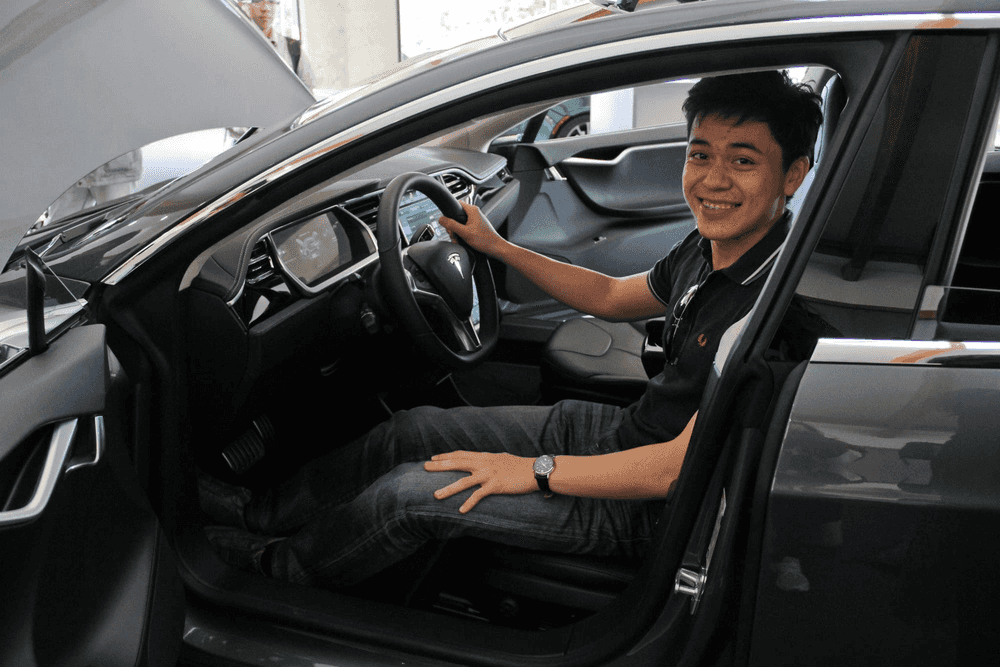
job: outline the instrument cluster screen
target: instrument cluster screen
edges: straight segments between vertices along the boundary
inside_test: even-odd
[[[277,251],[277,258],[285,270],[306,286],[314,287],[352,262],[351,244],[344,228],[331,214],[322,214],[301,223],[272,232],[271,236]]]

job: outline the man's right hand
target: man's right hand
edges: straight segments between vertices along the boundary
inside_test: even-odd
[[[571,307],[596,317],[614,321],[630,321],[662,315],[666,307],[649,291],[646,272],[622,278],[608,276],[583,267],[561,262],[516,245],[503,239],[477,207],[462,203],[469,220],[464,224],[442,216],[439,223],[455,238],[460,238],[472,248],[504,263],[524,276],[551,297]]]
[[[445,216],[439,217],[439,223],[448,231],[452,238],[459,237],[474,249],[495,258],[499,258],[502,247],[507,243],[496,231],[490,222],[478,207],[461,202],[461,204],[467,215],[467,222],[463,224]]]

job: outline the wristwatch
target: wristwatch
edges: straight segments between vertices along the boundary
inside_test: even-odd
[[[548,495],[552,494],[549,484],[549,477],[555,468],[555,461],[553,457],[549,455],[543,455],[536,458],[533,465],[533,470],[536,481],[540,489]]]

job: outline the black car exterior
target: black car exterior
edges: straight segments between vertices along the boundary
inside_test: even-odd
[[[989,664],[996,661],[998,583],[996,566],[1000,454],[996,447],[1000,346],[1000,255],[986,242],[1000,166],[991,155],[1000,91],[1000,14],[977,2],[907,3],[887,9],[864,3],[708,2],[599,18],[454,55],[252,136],[211,164],[145,200],[104,231],[43,258],[86,307],[50,336],[49,349],[11,359],[2,369],[0,558],[5,591],[0,661],[9,664],[213,664],[389,664],[562,665]],[[495,591],[540,615],[532,627],[503,623],[477,606],[458,613],[391,589],[413,572],[382,581],[379,590],[337,592],[295,587],[236,571],[219,560],[204,537],[193,473],[265,411],[340,441],[366,426],[362,400],[331,401],[333,395],[398,399],[386,385],[388,370],[413,360],[380,297],[376,261],[359,249],[344,275],[316,290],[298,289],[276,269],[258,290],[247,280],[254,254],[275,229],[338,206],[358,216],[397,173],[457,174],[508,238],[576,262],[606,268],[633,237],[653,255],[691,226],[684,203],[672,186],[685,128],[662,127],[476,150],[427,142],[493,113],[615,87],[736,70],[796,67],[823,68],[826,127],[812,185],[800,198],[795,224],[749,322],[720,352],[681,477],[647,556],[636,563],[588,562],[549,554],[504,554],[461,572],[463,582],[497,581]],[[809,361],[790,361],[771,351],[772,339],[794,294],[808,300],[844,337],[821,341]],[[494,266],[505,309],[499,338],[529,350],[552,331],[534,312],[556,310]],[[584,234],[560,236],[532,206],[546,199]],[[407,396],[448,376],[442,369],[415,363]],[[30,241],[8,264],[6,286],[21,280]],[[305,441],[286,466],[331,445]]]

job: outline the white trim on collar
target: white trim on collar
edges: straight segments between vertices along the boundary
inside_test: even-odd
[[[786,243],[783,241],[773,253],[765,259],[759,267],[740,284],[744,286],[749,284],[766,273]]]

